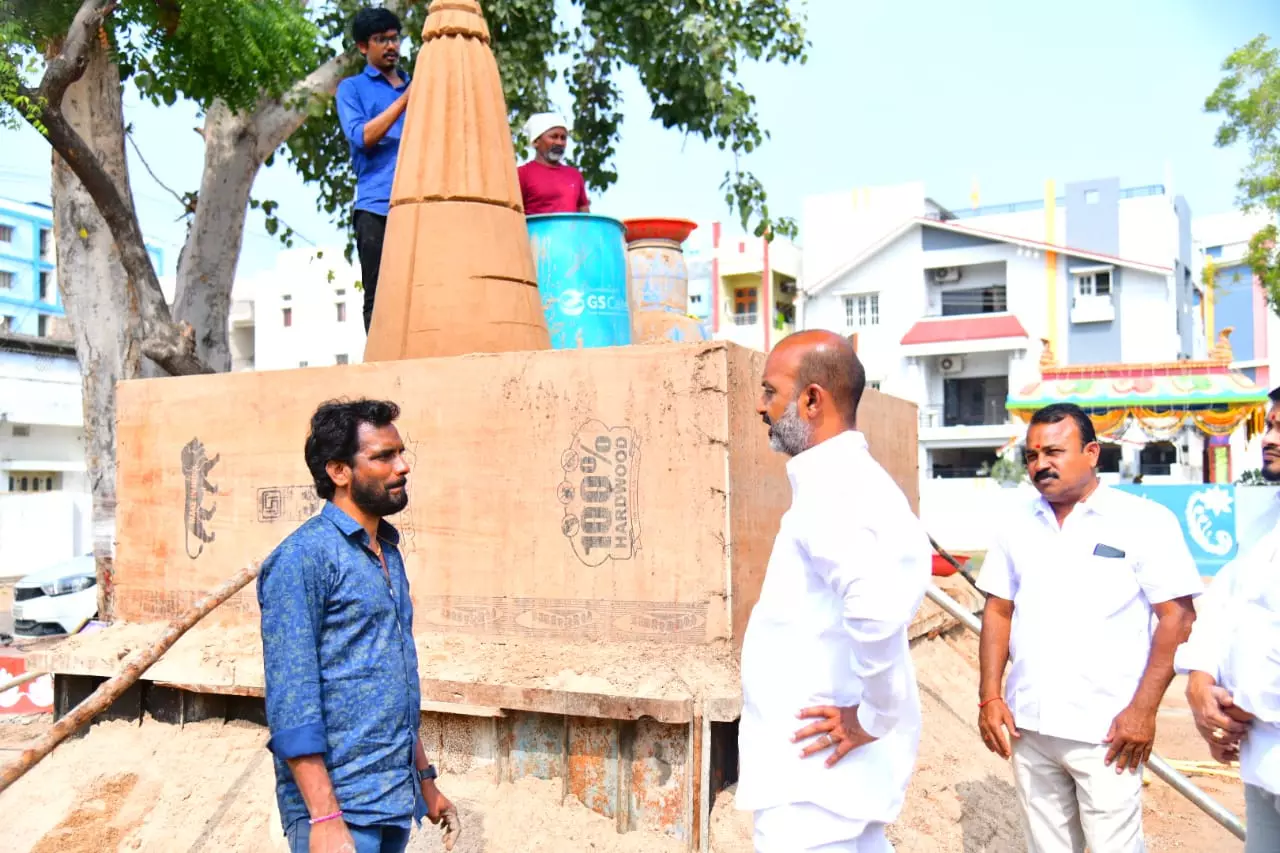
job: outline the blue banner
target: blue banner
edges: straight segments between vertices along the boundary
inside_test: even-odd
[[[1218,484],[1153,485],[1125,483],[1114,487],[1147,498],[1171,510],[1178,519],[1186,542],[1202,576],[1212,576],[1225,564],[1236,557],[1239,549],[1236,498],[1235,486]]]

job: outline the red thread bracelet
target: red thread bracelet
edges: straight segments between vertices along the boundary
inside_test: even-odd
[[[341,810],[318,818],[313,818],[309,819],[309,823],[313,825],[337,819],[342,817],[343,813]]]
[[[986,700],[979,703],[978,704],[979,709],[981,709],[995,701],[1003,701],[1003,697],[997,696]]]

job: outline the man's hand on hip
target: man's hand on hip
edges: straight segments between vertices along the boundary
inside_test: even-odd
[[[1147,709],[1129,705],[1114,719],[1103,742],[1110,745],[1103,763],[1109,767],[1114,761],[1118,775],[1127,769],[1136,774],[1149,757],[1153,748],[1156,726],[1157,708]]]
[[[310,829],[309,844],[309,853],[356,853],[355,842],[346,824],[341,818],[337,818],[312,825]]]
[[[444,850],[449,851],[453,849],[461,833],[461,826],[457,810],[453,803],[438,790],[434,780],[427,779],[422,781],[422,793],[428,809],[428,818],[434,825],[442,825]]]
[[[801,756],[806,758],[834,746],[834,750],[826,761],[826,767],[832,767],[853,750],[877,740],[863,729],[858,719],[858,705],[843,708],[824,706],[803,709],[797,716],[802,719],[816,717],[817,721],[797,731],[791,740],[795,743],[817,736],[815,740],[804,748]]]
[[[1020,736],[1011,712],[1003,699],[998,697],[982,703],[979,713],[979,730],[983,741],[989,750],[1006,759],[1011,757],[1011,737],[1016,739]]]

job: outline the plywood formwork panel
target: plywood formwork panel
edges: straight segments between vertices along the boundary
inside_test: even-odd
[[[495,636],[700,643],[740,637],[761,581],[778,520],[790,499],[783,458],[767,448],[767,433],[753,409],[764,356],[728,343],[476,355],[308,369],[131,381],[119,385],[116,617],[133,622],[170,618],[243,565],[264,558],[287,534],[320,509],[302,454],[310,415],[324,399],[367,397],[392,399],[403,408],[398,424],[412,466],[409,508],[391,520],[400,528],[418,629]],[[863,414],[874,452],[895,475],[915,477],[916,452],[900,453],[903,435],[916,429],[914,407],[868,392]],[[217,624],[253,624],[259,616],[251,587],[209,616]]]

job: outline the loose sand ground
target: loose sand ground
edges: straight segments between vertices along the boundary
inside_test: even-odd
[[[201,723],[179,728],[148,721],[141,725],[106,722],[62,746],[0,798],[4,821],[4,850],[18,853],[98,853],[102,851],[256,852],[284,851],[274,806],[272,771],[262,728],[246,723]],[[1008,765],[985,750],[976,735],[976,640],[964,635],[920,641],[914,650],[926,720],[920,758],[902,818],[890,831],[900,851],[955,851],[959,853],[1010,853],[1023,849]],[[530,780],[498,787],[487,774],[445,777],[440,784],[460,805],[466,834],[456,853],[674,853],[684,847],[658,835],[643,833],[616,834],[613,823],[573,802],[561,804],[561,783]],[[1151,851],[1241,851],[1242,845],[1157,779],[1146,788],[1146,826]],[[1172,686],[1160,719],[1158,750],[1168,759],[1207,759],[1182,698],[1182,683]],[[732,789],[721,793],[713,810],[711,848],[716,853],[750,853],[751,818],[732,809]],[[49,719],[0,720],[0,762],[6,762],[48,727]],[[1240,782],[1197,775],[1194,780],[1238,815],[1244,812]],[[433,832],[416,833],[410,849],[418,853],[442,849]]]

